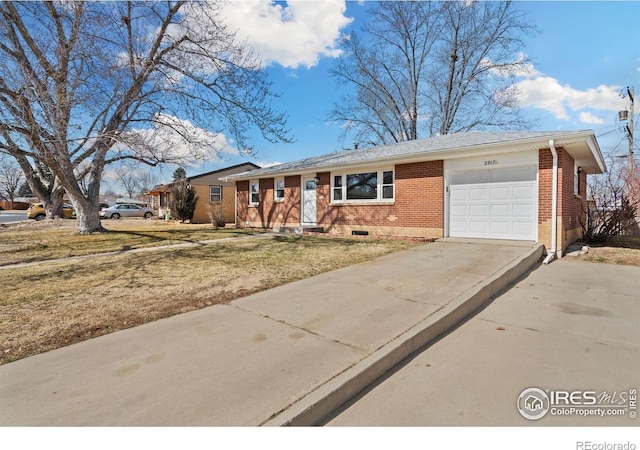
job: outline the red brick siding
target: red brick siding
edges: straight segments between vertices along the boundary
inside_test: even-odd
[[[330,172],[319,173],[317,210],[318,216],[318,225],[379,226],[437,228],[444,228],[444,164],[442,160],[398,165],[395,168],[395,204],[383,205],[342,205],[338,204],[330,205],[331,198],[330,185]]]
[[[574,193],[574,160],[565,150],[559,150],[559,184],[561,187],[561,201],[559,201],[559,214],[562,218],[564,231],[579,227],[578,218],[578,209],[579,203],[576,201]]]
[[[539,151],[538,185],[539,183],[538,193],[539,197],[538,202],[538,223],[541,224],[545,221],[551,219],[552,215],[552,192],[553,170],[553,157],[550,149],[543,149]]]
[[[403,213],[401,219],[403,226],[414,226],[436,228],[444,228],[444,160],[400,165],[396,166],[396,210]]]
[[[238,222],[241,226],[247,222],[255,223],[258,222],[260,226],[268,228],[282,224],[300,224],[300,176],[290,176],[285,178],[285,198],[282,202],[274,200],[274,188],[275,180],[271,178],[259,179],[259,203],[257,207],[251,207],[248,205],[249,195],[249,181],[241,181],[237,182],[238,195]],[[250,211],[258,212],[256,218],[251,217]]]
[[[557,214],[563,225],[558,234],[558,248],[565,248],[575,236],[567,231],[579,229],[585,217],[586,203],[586,175],[583,171],[579,176],[579,197],[574,196],[574,159],[563,148],[558,148],[558,209]],[[539,151],[539,192],[538,223],[542,224],[552,218],[552,193],[553,159],[550,149],[544,149]],[[542,235],[538,238],[549,245],[551,241],[550,228],[546,229],[541,229]]]

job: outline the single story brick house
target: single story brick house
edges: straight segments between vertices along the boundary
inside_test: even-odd
[[[570,243],[581,237],[581,228],[585,215],[587,174],[601,174],[607,169],[593,131],[521,131],[517,132],[466,132],[364,149],[342,151],[269,167],[227,177],[227,181],[235,181],[237,188],[237,218],[239,226],[277,229],[290,226],[319,227],[330,233],[383,235],[432,238],[450,237],[504,239],[542,242],[550,252],[561,254]]]
[[[261,168],[257,165],[250,162],[240,164],[189,177],[187,178],[199,199],[196,204],[196,208],[191,223],[210,223],[209,210],[209,205],[218,203],[222,205],[226,223],[235,223],[236,219],[236,195],[235,183],[224,180],[225,177],[234,174],[255,170]]]
[[[243,173],[260,168],[257,164],[247,162],[193,176],[187,178],[198,198],[195,211],[191,223],[207,223],[211,221],[209,215],[209,205],[216,204],[222,205],[225,221],[232,224],[236,222],[236,192],[235,183],[223,179],[228,176],[239,173]],[[172,184],[155,186],[149,193],[151,206],[159,217],[164,217],[169,210],[171,195]]]

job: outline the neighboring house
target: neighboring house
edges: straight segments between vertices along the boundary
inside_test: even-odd
[[[235,223],[236,215],[235,207],[236,203],[235,183],[221,180],[223,178],[235,174],[242,173],[261,168],[257,165],[252,163],[244,163],[194,176],[187,178],[198,197],[195,211],[191,223],[207,223],[211,222],[209,215],[209,205],[219,203],[222,207],[226,223]],[[155,186],[149,193],[150,206],[161,219],[169,209],[171,194],[172,184]]]
[[[547,249],[561,251],[580,236],[585,211],[586,175],[604,173],[606,167],[593,131],[559,132],[520,132],[470,132],[453,134],[366,149],[343,151],[279,165],[227,177],[236,182],[238,225],[246,227],[279,228],[284,226],[303,227],[322,227],[324,231],[343,234],[364,234],[432,238],[451,237],[505,239],[543,242]],[[556,229],[556,241],[551,237]]]
[[[156,185],[145,195],[145,199],[148,199],[149,207],[154,210],[154,214],[161,218],[165,218],[170,211],[169,205],[172,184],[166,185]]]

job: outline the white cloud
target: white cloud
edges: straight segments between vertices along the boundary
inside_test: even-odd
[[[600,124],[604,123],[604,120],[596,116],[589,112],[581,112],[579,116],[579,119],[581,123],[592,124]]]
[[[153,127],[145,129],[134,129],[120,136],[120,143],[113,147],[113,151],[130,151],[142,158],[170,163],[180,164],[188,167],[199,164],[203,161],[219,161],[221,153],[239,155],[238,149],[234,146],[234,142],[221,133],[214,133],[194,125],[190,121],[180,119],[174,116],[158,114],[154,117]]]
[[[342,52],[338,47],[342,29],[353,20],[345,16],[346,4],[344,0],[322,0],[318,1],[300,0],[289,0],[286,5],[276,4],[269,0],[234,0],[224,6],[221,15],[226,18],[226,23],[230,31],[238,30],[238,37],[246,40],[256,51],[265,65],[276,63],[288,68],[296,68],[300,66],[314,67],[322,56],[337,57]]]
[[[513,87],[516,89],[519,102],[522,107],[533,107],[545,110],[553,114],[559,120],[570,120],[569,110],[577,112],[587,109],[606,111],[619,111],[624,105],[624,101],[620,96],[620,86],[612,86],[602,85],[584,90],[576,89],[567,84],[562,84],[555,78],[543,75],[536,71],[532,78],[520,81]],[[598,117],[586,112],[580,115],[580,121],[587,123],[600,123]]]

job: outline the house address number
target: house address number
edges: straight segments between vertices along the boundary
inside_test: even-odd
[[[485,166],[496,165],[498,164],[498,161],[496,160],[485,160],[484,163]]]

